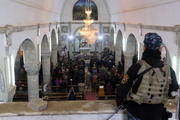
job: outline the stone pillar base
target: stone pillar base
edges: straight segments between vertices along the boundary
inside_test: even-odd
[[[42,99],[36,99],[31,101],[30,101],[27,106],[29,107],[27,108],[30,108],[35,111],[42,111],[46,109],[47,107],[47,101],[43,101]]]

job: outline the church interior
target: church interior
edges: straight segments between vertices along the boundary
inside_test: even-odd
[[[123,0],[0,0],[0,42],[0,109],[0,120],[13,120],[28,119],[35,120],[39,119],[88,120],[92,119],[97,120],[127,120],[126,114],[123,110],[116,113],[112,118],[108,119],[115,111],[116,88],[120,85],[123,75],[127,72],[128,68],[142,58],[142,54],[144,50],[143,40],[146,33],[151,32],[156,32],[162,37],[164,45],[161,48],[161,60],[171,65],[175,72],[179,85],[180,83],[180,17],[177,13],[180,9],[180,1],[178,0]],[[168,106],[170,111],[173,111],[173,118],[168,120],[173,120],[177,119],[178,108],[177,110],[178,102],[169,100]],[[41,112],[36,110],[44,106],[39,104],[46,104],[47,109]],[[44,103],[28,104],[32,101],[37,99]],[[35,112],[27,106],[36,106]]]

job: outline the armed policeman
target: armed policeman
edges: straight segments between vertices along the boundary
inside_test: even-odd
[[[128,120],[166,120],[169,114],[168,115],[164,106],[167,101],[171,97],[171,92],[173,91],[177,91],[178,89],[178,85],[175,73],[171,66],[161,61],[161,53],[160,49],[162,44],[163,44],[162,39],[157,33],[148,33],[145,35],[144,42],[144,50],[143,54],[142,59],[137,62],[136,64],[132,65],[124,76],[124,77],[118,90],[117,98],[117,102],[118,106],[123,104],[127,110],[128,112]]]

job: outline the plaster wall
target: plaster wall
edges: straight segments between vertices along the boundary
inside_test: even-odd
[[[21,25],[29,25],[43,23],[55,22],[59,21],[59,18],[62,6],[63,6],[64,0],[25,0],[1,0],[0,3],[0,15],[1,17],[0,26],[4,26],[7,24],[16,25],[20,26]]]
[[[179,7],[180,5],[180,1],[178,0],[150,0],[152,1],[146,0],[135,0],[137,1],[129,0],[117,0],[109,1],[107,0],[107,2],[110,8],[111,17],[111,21],[124,22],[129,23],[133,23],[137,24],[139,23],[149,25],[171,26],[173,26],[179,24],[180,19],[180,15],[176,14],[180,9]],[[113,4],[111,5],[110,3],[112,2]]]

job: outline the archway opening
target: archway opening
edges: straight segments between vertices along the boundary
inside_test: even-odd
[[[128,36],[126,49],[125,54],[125,70],[126,72],[131,65],[136,63],[138,59],[138,54],[137,45],[137,41],[134,35],[132,34],[131,34]]]
[[[22,48],[20,47],[17,53],[15,63],[14,69],[15,73],[15,77],[16,91],[15,95],[13,99],[13,101],[28,101],[28,90],[27,86],[28,88],[27,83],[27,73],[24,67],[24,52]]]
[[[95,43],[91,43],[90,45],[89,41],[91,41],[91,38],[89,39],[85,37],[80,34],[80,31],[82,27],[80,27],[75,31],[73,39],[69,38],[69,42],[72,46],[72,49],[69,51],[71,51],[75,54],[72,55],[75,55],[79,53],[86,54],[90,54],[90,52],[95,52],[96,50],[96,41],[95,39]]]
[[[168,49],[167,49],[166,45],[162,45],[160,51],[161,49],[161,60],[168,64],[172,65],[171,59],[169,53]]]
[[[57,62],[58,56],[57,55],[58,51],[57,53],[58,49],[58,46],[56,34],[55,30],[53,28],[51,35],[51,50],[52,48],[51,57],[51,68],[52,70],[57,66]]]
[[[38,75],[39,67],[37,61],[36,53],[34,44],[33,43],[30,39],[26,39],[20,46],[19,52],[17,52],[17,55],[15,65],[15,70],[16,72],[15,77],[17,82],[15,83],[19,84],[18,81],[19,83],[18,77],[20,77],[24,76],[25,77],[19,79],[27,79],[25,80],[21,80],[19,88],[18,88],[15,96],[14,99],[18,98],[18,101],[27,101],[27,97],[28,99],[28,101],[39,98],[39,86]],[[18,71],[16,70],[21,69],[23,75],[19,75],[22,73],[17,73]]]
[[[123,46],[123,36],[121,31],[119,30],[117,34],[116,42],[114,43],[116,43],[115,46],[115,62],[118,67],[119,72],[122,74],[123,74],[124,70],[124,61]]]
[[[40,78],[39,76],[40,85],[42,89],[43,94],[44,93],[49,92],[47,91],[51,89],[51,71],[50,56],[50,48],[48,40],[47,35],[44,35],[43,39],[41,43],[41,66],[39,74]]]

